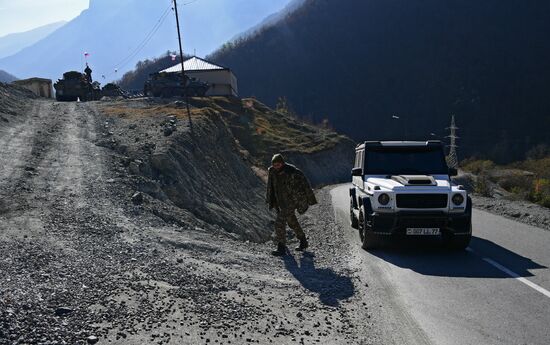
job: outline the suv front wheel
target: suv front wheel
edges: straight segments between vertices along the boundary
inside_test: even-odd
[[[360,208],[358,223],[360,236],[362,243],[362,248],[366,250],[370,249],[374,249],[380,246],[380,239],[378,235],[372,233],[368,225],[368,222],[366,221],[364,208],[362,205]]]
[[[350,224],[352,228],[357,229],[359,228],[359,222],[354,212],[354,202],[353,197],[350,197]]]
[[[471,233],[467,235],[453,235],[453,237],[449,240],[447,244],[450,249],[459,251],[464,250],[467,248],[470,243],[472,237]]]

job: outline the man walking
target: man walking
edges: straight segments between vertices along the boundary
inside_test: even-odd
[[[294,231],[301,244],[295,249],[303,252],[308,246],[308,242],[305,234],[296,217],[295,211],[304,214],[311,205],[317,204],[317,201],[308,181],[304,174],[293,165],[285,163],[283,156],[280,154],[275,154],[272,159],[272,165],[269,169],[269,174],[267,186],[266,200],[270,209],[275,209],[277,213],[275,224],[275,234],[277,245],[277,249],[271,253],[276,256],[284,256],[287,250],[286,245],[286,224]]]

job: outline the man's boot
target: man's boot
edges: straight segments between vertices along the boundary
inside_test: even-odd
[[[277,246],[277,250],[274,251],[273,250],[271,254],[275,256],[284,256],[286,253],[286,248],[285,244],[279,242]]]
[[[300,243],[298,247],[295,248],[296,251],[304,251],[307,247],[308,249],[308,242],[306,238],[307,237],[304,237],[300,239]]]

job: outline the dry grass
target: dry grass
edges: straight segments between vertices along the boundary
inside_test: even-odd
[[[227,125],[243,149],[247,151],[255,163],[260,166],[269,161],[274,152],[289,153],[311,153],[326,150],[334,147],[344,141],[351,141],[347,137],[340,135],[332,130],[305,123],[289,115],[275,111],[254,99],[242,99],[221,97],[190,98],[192,117],[203,117],[219,116]],[[105,104],[101,106],[103,112],[108,115],[128,119],[141,119],[145,118],[175,116],[182,119],[187,119],[186,107],[172,103],[162,104],[155,102],[131,100]]]
[[[244,147],[255,157],[260,161],[265,162],[275,152],[282,152],[311,153],[329,149],[344,141],[349,139],[331,130],[305,123],[287,114],[275,111],[254,99],[230,99],[223,97],[213,97],[211,98],[194,99],[193,104],[199,107],[206,107],[217,111],[225,120],[240,143]]]
[[[107,115],[130,119],[136,119],[152,117],[159,117],[174,116],[181,119],[187,118],[187,110],[184,108],[175,107],[174,105],[161,105],[146,107],[131,107],[124,103],[112,105],[102,107],[102,111]],[[191,114],[193,117],[206,115],[204,109],[191,109]]]

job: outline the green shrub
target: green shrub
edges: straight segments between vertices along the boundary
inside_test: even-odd
[[[545,207],[550,207],[550,179],[540,178],[542,179],[537,179],[533,182],[532,189],[528,196],[528,199],[533,202],[537,203]]]
[[[491,197],[493,193],[492,189],[491,184],[486,174],[482,174],[477,177],[474,187],[474,192],[486,197]]]
[[[531,159],[524,161],[514,163],[510,166],[517,168],[530,171],[534,173],[537,177],[541,178],[550,179],[550,156],[545,158],[537,159]]]
[[[512,192],[515,190],[524,192],[528,192],[532,189],[533,185],[533,177],[519,174],[515,175],[509,176],[503,178],[498,181],[499,186],[508,191]]]

